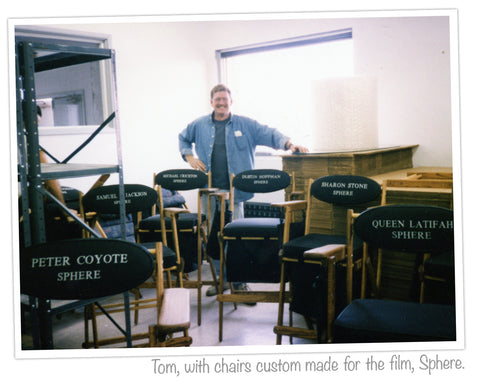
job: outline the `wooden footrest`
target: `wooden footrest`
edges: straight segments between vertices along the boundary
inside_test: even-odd
[[[161,312],[158,318],[157,327],[158,325],[158,331],[162,333],[168,333],[188,329],[190,326],[190,294],[188,289],[182,288],[168,288],[164,290]]]
[[[247,292],[235,292],[228,294],[221,294],[217,295],[217,301],[222,302],[245,302],[249,303],[258,302],[274,302],[278,303],[279,299],[279,291],[249,291]]]
[[[284,326],[280,326],[278,325],[274,327],[274,333],[289,336],[293,336],[299,338],[307,339],[312,340],[317,340],[317,331],[312,329],[300,328]]]

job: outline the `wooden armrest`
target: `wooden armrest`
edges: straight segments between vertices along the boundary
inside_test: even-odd
[[[319,247],[315,248],[304,252],[303,256],[305,260],[320,260],[329,258],[334,257],[334,261],[342,261],[345,257],[345,253],[346,245],[340,244],[332,244]]]
[[[229,192],[215,192],[210,194],[210,196],[211,196],[225,200],[228,200],[230,195]]]
[[[182,213],[187,213],[191,212],[187,209],[179,207],[167,207],[169,208],[164,208],[164,212],[166,217],[176,216]]]
[[[190,328],[190,297],[189,290],[185,288],[165,288],[161,308],[157,323],[159,332],[169,332],[182,330]]]
[[[293,211],[306,209],[308,204],[307,201],[303,200],[296,200],[294,201],[289,201],[274,203],[270,204],[274,207],[280,207],[284,208],[288,211]]]
[[[204,189],[199,189],[200,196],[201,195],[206,195],[211,194],[219,190],[218,188],[202,188]]]

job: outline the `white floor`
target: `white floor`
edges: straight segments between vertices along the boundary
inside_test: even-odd
[[[197,323],[197,293],[195,289],[190,289],[191,301],[191,327],[189,333],[193,340],[192,346],[234,346],[275,345],[276,339],[273,328],[277,320],[278,303],[259,303],[254,306],[238,304],[236,311],[232,303],[224,303],[224,318],[223,341],[219,342],[218,336],[219,330],[218,320],[219,314],[218,303],[215,297],[206,297],[205,293],[208,287],[204,286],[202,292],[202,322],[200,327]],[[81,349],[84,341],[84,322],[83,307],[74,311],[65,313],[58,317],[53,317],[53,340],[55,349]],[[154,309],[140,311],[140,322],[136,325],[132,325],[132,333],[148,332],[148,326],[154,322],[156,314]],[[108,337],[121,335],[118,329],[105,317],[100,317],[98,322],[100,335]],[[28,332],[22,336],[23,348],[28,350],[32,345],[31,337]],[[251,289],[266,288],[274,289],[279,287],[275,284],[249,284]],[[202,269],[202,278],[210,279],[208,268],[205,264]],[[123,313],[117,313],[115,316],[119,323],[123,324]],[[303,318],[295,317],[299,325],[303,325]],[[196,279],[196,272],[191,272],[188,277]],[[288,338],[283,338],[283,343],[288,344]],[[307,343],[297,339],[295,343]],[[148,297],[148,290],[143,297]],[[288,319],[286,313],[285,323]],[[121,295],[118,300],[122,301]]]

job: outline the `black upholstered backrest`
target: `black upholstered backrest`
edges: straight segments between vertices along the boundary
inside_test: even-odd
[[[170,170],[163,171],[155,175],[155,184],[172,191],[192,190],[208,186],[208,175],[200,171],[192,169],[172,169]]]
[[[82,203],[85,211],[94,211],[103,214],[119,214],[119,197],[120,189],[119,185],[108,185],[92,189],[83,196]],[[124,184],[125,204],[125,211],[127,214],[150,209],[156,202],[158,197],[158,193],[153,188],[139,184]]]
[[[21,293],[40,298],[66,300],[87,299],[108,296],[127,291],[139,285],[152,275],[154,267],[153,258],[147,250],[137,244],[122,240],[110,239],[89,239],[59,240],[22,249],[20,255]]]
[[[232,183],[233,187],[244,192],[259,193],[267,193],[277,191],[284,189],[290,185],[290,178],[289,174],[283,171],[274,169],[256,169],[252,170],[248,170],[240,173],[235,176]]]
[[[452,250],[454,246],[453,211],[442,207],[415,205],[389,205],[371,208],[364,211],[357,217],[354,223],[354,229],[357,236],[374,247],[392,250],[422,253],[432,253]]]
[[[312,196],[319,200],[333,204],[346,206],[363,204],[375,200],[381,193],[381,187],[377,182],[370,178],[356,175],[330,175],[319,178],[313,182],[310,191]]]

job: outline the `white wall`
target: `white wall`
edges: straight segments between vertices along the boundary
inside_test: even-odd
[[[420,144],[413,161],[416,166],[452,166],[450,55],[449,23],[447,17],[380,17],[375,18],[218,21],[106,23],[82,25],[56,25],[57,28],[107,34],[111,36],[112,46],[116,51],[118,91],[125,177],[125,181],[151,184],[153,171],[186,166],[179,156],[177,138],[179,132],[195,117],[209,112],[209,90],[217,81],[214,51],[218,49],[300,35],[352,27],[355,51],[355,75],[376,75],[379,85],[379,146]],[[41,139],[54,146],[61,145],[65,138],[46,137]],[[107,158],[114,153],[103,154],[100,142],[92,151]],[[251,89],[258,92],[264,89]]]

